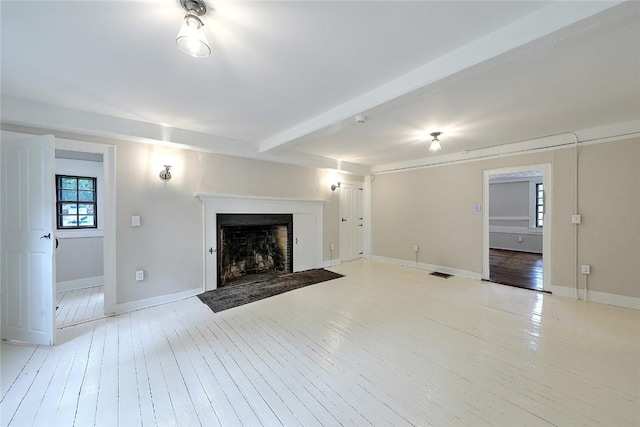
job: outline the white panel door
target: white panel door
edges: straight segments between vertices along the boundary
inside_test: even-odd
[[[317,253],[316,249],[317,243],[316,235],[317,219],[316,214],[303,213],[299,214],[294,214],[293,223],[293,229],[294,235],[293,244],[294,248],[293,253],[293,264],[294,272],[307,270],[317,268],[319,263],[317,257]]]
[[[342,261],[350,261],[362,257],[363,247],[363,189],[357,186],[344,183],[341,187],[340,201],[341,223],[340,235],[341,243],[340,252]]]
[[[1,242],[2,268],[0,277],[2,293],[1,338],[36,344],[53,345],[55,329],[55,317],[54,300],[55,292],[53,248],[54,232],[54,136],[40,136],[13,141],[1,141],[1,164],[2,182],[0,186],[2,206],[2,235]]]

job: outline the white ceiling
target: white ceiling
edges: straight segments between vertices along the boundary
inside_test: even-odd
[[[74,111],[95,113],[101,117],[132,120],[144,124],[175,129],[170,141],[221,152],[242,152],[252,157],[322,159],[326,158],[372,166],[453,153],[549,135],[640,119],[640,2],[523,2],[275,1],[208,1],[211,11],[203,18],[214,53],[206,59],[191,58],[176,49],[175,38],[184,14],[177,0],[139,1],[1,1],[1,91],[4,108],[11,99],[26,100]],[[418,135],[437,130],[442,132],[442,152],[433,155]],[[364,125],[356,125],[352,116],[364,113],[368,119]],[[18,121],[3,114],[4,124]],[[16,124],[37,125],[24,120]]]

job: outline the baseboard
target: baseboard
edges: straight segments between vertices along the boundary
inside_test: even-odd
[[[72,280],[68,281],[58,282],[56,284],[56,292],[61,292],[80,289],[97,286],[104,284],[104,276],[94,276],[96,277],[91,277]]]
[[[640,298],[635,297],[631,297],[613,294],[588,290],[585,297],[585,289],[579,289],[578,294],[579,298],[586,301],[640,310]],[[551,287],[551,291],[553,295],[575,299],[576,295],[575,288],[553,285]]]
[[[398,265],[432,271],[436,271],[466,278],[480,280],[481,278],[481,273],[473,272],[444,266],[440,266],[422,263],[417,263],[414,261],[403,260],[372,255],[370,259]]]
[[[323,261],[322,268],[328,268],[337,266],[343,263],[342,262],[340,259],[334,259],[332,260],[327,260]]]
[[[185,291],[178,293],[154,297],[120,304],[116,304],[113,314],[120,314],[133,311],[173,302],[192,297],[197,295],[203,292],[202,287],[198,287],[198,288]]]

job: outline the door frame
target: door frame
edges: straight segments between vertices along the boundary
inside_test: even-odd
[[[103,216],[103,257],[104,279],[104,315],[115,313],[117,297],[116,274],[116,159],[116,146],[114,145],[56,138],[55,143],[55,149],[96,154],[103,154]]]
[[[553,199],[552,170],[551,163],[546,163],[542,164],[526,165],[521,166],[483,170],[483,259],[482,280],[490,280],[490,266],[489,259],[490,255],[489,246],[489,231],[490,227],[489,216],[490,207],[489,196],[489,180],[492,175],[511,173],[519,173],[537,171],[542,171],[542,176],[544,191],[544,212],[543,241],[543,290],[551,293],[551,259],[552,207]]]

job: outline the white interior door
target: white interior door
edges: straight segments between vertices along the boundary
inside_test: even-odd
[[[305,213],[296,213],[293,218],[293,230],[294,236],[293,243],[294,247],[293,254],[294,272],[307,270],[317,268],[318,262],[316,248],[316,236],[317,218],[315,214]]]
[[[36,344],[53,345],[55,329],[55,311],[54,306],[55,286],[53,241],[54,237],[54,190],[53,183],[54,153],[54,136],[39,136],[18,140],[1,142],[1,166],[2,180],[0,197],[2,202],[2,224],[1,253],[2,257],[1,284],[2,297],[1,332],[2,338]]]
[[[340,228],[341,243],[340,252],[342,261],[350,261],[362,257],[363,247],[363,189],[355,185],[347,184],[341,184],[340,193],[341,230]]]

